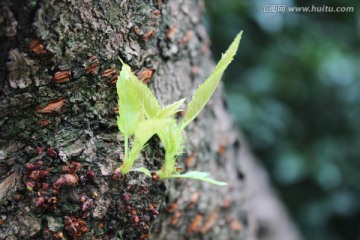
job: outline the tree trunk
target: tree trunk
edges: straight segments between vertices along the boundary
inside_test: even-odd
[[[201,18],[204,8],[202,1],[176,0],[172,1],[112,0],[97,1],[93,0],[24,0],[18,1],[6,0],[1,2],[0,33],[1,40],[0,109],[0,218],[0,239],[242,239],[250,239],[254,231],[250,224],[243,187],[243,178],[238,161],[240,143],[238,135],[228,117],[222,98],[222,89],[218,89],[201,115],[188,128],[189,135],[185,155],[178,160],[178,167],[211,172],[211,177],[230,183],[224,188],[193,180],[175,180],[155,181],[139,173],[132,173],[120,178],[112,173],[122,162],[123,142],[116,125],[116,107],[117,98],[114,84],[120,64],[118,56],[128,63],[139,77],[148,84],[163,105],[185,97],[189,100],[195,89],[209,74],[213,67],[209,46],[209,41]],[[163,160],[163,150],[155,136],[145,148],[137,163],[153,170],[159,169]]]

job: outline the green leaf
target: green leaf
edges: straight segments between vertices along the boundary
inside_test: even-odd
[[[183,146],[183,144],[182,129],[178,125],[175,119],[169,119],[169,120],[166,125],[157,132],[157,135],[158,133],[160,139],[164,145],[167,154],[168,153],[174,154],[180,153]]]
[[[157,118],[162,118],[173,117],[175,113],[180,112],[179,107],[185,102],[186,98],[184,98],[167,106],[162,109],[161,110],[157,115]]]
[[[160,112],[161,108],[157,100],[148,87],[143,83],[132,73],[130,75],[130,80],[136,90],[136,92],[138,95],[142,105],[143,105],[145,113],[148,118],[155,118],[158,113]]]
[[[130,81],[129,78],[131,71],[128,65],[123,65],[121,72],[116,85],[117,89],[119,114],[117,121],[118,127],[124,136],[129,136],[133,134],[137,128],[141,115],[141,108],[142,110],[141,104],[138,99],[138,94],[136,90],[133,85]]]
[[[133,91],[133,92],[128,94],[136,95],[137,99],[137,101],[143,105],[145,113],[146,114],[148,118],[155,118],[155,117],[161,109],[161,108],[157,100],[152,93],[150,89],[135,76],[132,72],[130,66],[123,62],[121,58],[119,58],[122,64],[122,68],[118,81],[119,82],[120,79],[124,79],[129,80],[129,86],[130,84]],[[119,88],[118,90],[118,96],[119,94]]]
[[[235,38],[227,50],[222,56],[215,69],[215,71],[219,68],[226,65],[226,66],[230,64],[233,59],[233,58],[237,51],[239,46],[243,31],[241,31]]]
[[[216,185],[220,186],[224,186],[228,184],[227,183],[219,181],[216,180],[208,176],[210,175],[210,174],[206,172],[195,171],[191,171],[183,174],[172,174],[166,177],[167,178],[189,178],[203,181]]]
[[[241,31],[236,37],[217,65],[215,69],[210,76],[204,83],[199,86],[192,99],[188,106],[188,109],[182,123],[182,128],[184,128],[199,114],[206,104],[214,92],[220,80],[223,73],[227,67],[231,62],[238,48],[242,33]]]
[[[154,135],[164,129],[170,120],[171,119],[148,119],[150,120],[145,120],[140,123],[135,133],[134,144],[140,143],[143,145]]]

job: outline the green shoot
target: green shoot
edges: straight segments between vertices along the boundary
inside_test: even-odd
[[[184,139],[182,135],[182,130],[175,120],[173,120],[159,132],[158,131],[158,135],[164,146],[165,150],[165,159],[164,164],[160,170],[157,173],[161,179],[167,178],[170,175],[177,171],[175,165],[177,156],[181,155],[183,151],[183,147]]]
[[[135,132],[134,140],[132,148],[129,154],[120,168],[121,172],[124,174],[128,173],[131,169],[131,168],[142,149],[149,139],[154,135],[161,130],[168,120],[165,119],[161,120],[156,119],[152,120],[148,120],[140,122]]]
[[[141,114],[141,109],[142,107],[137,98],[137,92],[133,85],[130,81],[130,76],[131,70],[129,66],[123,65],[117,84],[118,103],[119,109],[119,115],[117,119],[117,124],[120,131],[124,136],[125,140],[125,159],[128,155],[128,138],[134,133],[138,126],[140,120]]]
[[[176,113],[180,111],[179,109],[181,105],[185,102],[186,98],[184,98],[180,100],[169,105],[165,107],[159,111],[156,117],[159,118],[165,118],[169,117],[172,118],[175,114]]]
[[[178,156],[182,154],[184,145],[183,131],[188,124],[195,119],[204,107],[216,89],[224,72],[233,59],[239,45],[242,33],[241,31],[236,37],[217,65],[215,69],[208,79],[202,84],[198,88],[189,104],[184,118],[179,124],[174,116],[185,101],[185,98],[167,106],[162,108],[148,87],[141,82],[131,71],[130,67],[120,59],[123,65],[117,82],[117,86],[119,113],[117,120],[119,130],[124,135],[125,141],[125,159],[119,170],[124,174],[130,171],[139,171],[151,177],[151,172],[144,167],[132,169],[134,163],[144,146],[152,136],[158,135],[165,148],[165,159],[162,168],[156,172],[160,179],[173,178],[190,178],[208,182],[215,185],[224,186],[226,183],[215,180],[209,177],[209,173],[204,172],[192,171],[180,175],[176,170],[176,160]],[[128,139],[134,135],[132,149],[128,152]]]
[[[233,59],[234,55],[235,55],[239,45],[242,33],[241,31],[236,37],[232,43],[227,51],[223,54],[222,58],[217,65],[215,69],[208,79],[204,83],[199,86],[192,99],[188,106],[188,109],[182,123],[182,128],[185,128],[190,122],[194,120],[197,115],[199,114],[214,92],[220,80],[223,73]]]
[[[228,184],[226,183],[215,180],[209,177],[210,174],[206,172],[195,171],[191,171],[183,174],[172,174],[167,176],[167,178],[189,178],[203,181],[208,182],[212,184],[220,186],[224,186]]]

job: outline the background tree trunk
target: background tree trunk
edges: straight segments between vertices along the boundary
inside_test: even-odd
[[[119,56],[132,67],[136,74],[147,83],[164,106],[185,96],[189,101],[196,88],[211,72],[213,64],[209,50],[209,40],[201,19],[204,9],[202,1],[175,1],[81,0],[12,1],[6,0],[1,3],[0,34],[1,39],[0,110],[0,192],[1,216],[0,239],[138,239],[151,237],[155,239],[252,239],[255,229],[247,210],[247,200],[243,186],[243,178],[238,159],[240,140],[226,112],[220,87],[204,111],[188,129],[189,134],[185,155],[179,159],[179,168],[209,171],[214,178],[228,182],[228,186],[222,188],[192,180],[169,180],[157,182],[141,174],[131,173],[119,179],[112,173],[122,160],[123,140],[116,126],[116,94],[114,82],[117,74],[112,69],[120,69]],[[153,137],[137,163],[153,170],[159,169],[163,160],[163,150],[157,139]]]

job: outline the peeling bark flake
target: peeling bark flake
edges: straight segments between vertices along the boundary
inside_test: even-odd
[[[43,107],[37,107],[37,112],[39,113],[50,114],[48,113],[60,112],[65,102],[65,99],[63,98],[60,99],[49,103]]]
[[[233,220],[230,225],[230,227],[232,231],[237,231],[235,232],[241,231],[242,227],[242,224],[237,220]]]
[[[57,83],[64,83],[69,81],[71,76],[71,71],[67,71],[69,70],[65,71],[59,71],[54,74],[53,80]]]
[[[176,225],[176,224],[180,218],[181,216],[181,212],[180,211],[176,211],[174,215],[170,221],[170,225]]]
[[[31,52],[32,52],[37,55],[42,55],[47,53],[47,52],[44,46],[40,41],[39,39],[35,39],[30,43],[29,47]]]
[[[187,230],[190,234],[198,231],[198,229],[199,225],[203,218],[204,217],[200,214],[197,214],[191,224],[189,225]]]
[[[203,225],[200,230],[200,233],[204,235],[207,232],[215,225],[219,216],[218,217],[218,213],[215,209],[208,217]]]
[[[196,204],[198,201],[200,197],[200,193],[198,192],[196,192],[192,194],[191,197],[190,202],[188,206],[189,209],[193,208]]]
[[[149,83],[151,79],[153,74],[153,70],[149,69],[146,69],[142,70],[140,73],[139,71],[138,77],[140,81],[146,84],[148,84]]]

